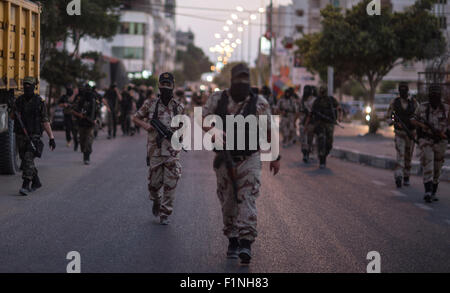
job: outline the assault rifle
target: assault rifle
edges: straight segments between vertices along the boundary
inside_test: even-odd
[[[345,128],[341,125],[335,120],[329,117],[328,116],[316,111],[312,110],[311,112],[312,114],[317,116],[337,126],[343,129]]]
[[[13,111],[13,112],[16,119],[18,121],[21,128],[30,145],[32,151],[35,157],[40,158],[41,158],[43,150],[44,145],[43,144],[40,140],[37,145],[35,144],[27,131],[19,113],[15,108]]]
[[[396,111],[393,111],[392,114],[395,120],[395,122],[399,123],[402,129],[403,130],[405,131],[407,135],[414,143],[419,144],[419,143],[404,122],[397,114]]]
[[[429,138],[433,139],[434,142],[437,143],[444,139],[441,135],[441,132],[437,130],[427,121],[417,116],[414,116],[415,119],[419,122],[425,125],[428,129],[426,130],[422,129],[422,132],[425,132],[425,136],[429,137]],[[447,139],[449,139],[448,136]]]
[[[160,120],[156,119],[151,119],[150,123],[153,128],[158,132],[158,140],[157,138],[158,147],[161,147],[162,141],[165,139],[171,142],[172,137],[174,133],[174,132],[167,128]],[[183,148],[181,149],[185,152],[188,152]]]

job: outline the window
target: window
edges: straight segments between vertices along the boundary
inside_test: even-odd
[[[145,23],[141,23],[123,22],[125,23],[121,23],[120,30],[120,34],[140,35],[145,35],[146,25]]]
[[[144,48],[140,47],[113,47],[112,50],[113,56],[117,58],[124,59],[143,59],[144,53]]]

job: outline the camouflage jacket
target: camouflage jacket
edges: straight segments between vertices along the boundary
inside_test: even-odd
[[[158,138],[158,133],[155,129],[151,129],[148,134],[148,155],[150,158],[155,157],[171,157],[177,159],[179,158],[179,151],[174,150],[172,147],[171,142],[165,139],[162,142],[160,149],[157,142]],[[158,119],[167,127],[175,131],[175,128],[170,127],[172,119],[178,115],[183,115],[184,107],[173,98],[166,107],[162,102],[159,102],[158,109]],[[156,106],[160,100],[159,98],[155,99],[149,100],[148,99],[144,102],[143,106],[139,109],[135,115],[135,117],[141,120],[145,120],[152,121],[156,107]]]

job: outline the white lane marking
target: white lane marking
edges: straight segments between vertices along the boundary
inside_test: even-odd
[[[386,186],[386,184],[382,182],[375,180],[371,181],[376,185],[382,186]]]
[[[407,195],[401,192],[394,190],[390,191],[393,192],[391,193],[398,197],[407,197]]]
[[[424,210],[430,211],[433,210],[432,208],[424,204],[419,203],[415,203],[414,205]]]

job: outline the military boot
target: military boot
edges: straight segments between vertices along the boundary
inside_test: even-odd
[[[24,179],[22,187],[19,191],[22,196],[28,196],[31,191],[30,186],[31,181],[28,179]]]
[[[426,182],[428,183],[424,183],[425,190],[424,201],[427,203],[432,203],[432,197],[433,183],[431,182]]]
[[[152,212],[155,217],[158,217],[160,214],[160,208],[161,206],[159,201],[153,201],[153,203]]]
[[[325,169],[326,167],[326,157],[324,156],[322,156],[318,159],[320,159],[320,164],[319,168],[321,169]]]
[[[407,187],[410,186],[410,178],[408,177],[404,177],[403,184],[403,185]]]
[[[309,152],[307,151],[303,151],[303,161],[305,164],[309,163]]]
[[[32,181],[31,190],[33,192],[42,187],[42,183],[41,185],[40,179],[36,173],[33,177]]]
[[[74,152],[77,152],[78,150],[79,144],[77,140],[75,140],[74,143]]]
[[[402,177],[397,177],[396,176],[395,181],[397,188],[401,188],[402,187],[402,183],[403,179]]]
[[[230,238],[227,252],[227,258],[230,259],[237,259],[239,255],[239,243],[238,238]]]
[[[431,197],[432,201],[439,201],[439,200],[436,195],[438,190],[438,184],[434,184],[433,182],[432,192]]]
[[[85,165],[89,165],[90,163],[90,154],[88,153],[84,153],[83,158],[84,163]]]
[[[241,264],[249,264],[251,260],[252,256],[251,251],[251,242],[248,240],[242,239],[239,244],[240,248],[239,257],[241,260]]]
[[[160,224],[164,226],[166,226],[170,224],[170,221],[167,216],[161,216],[160,219]]]

